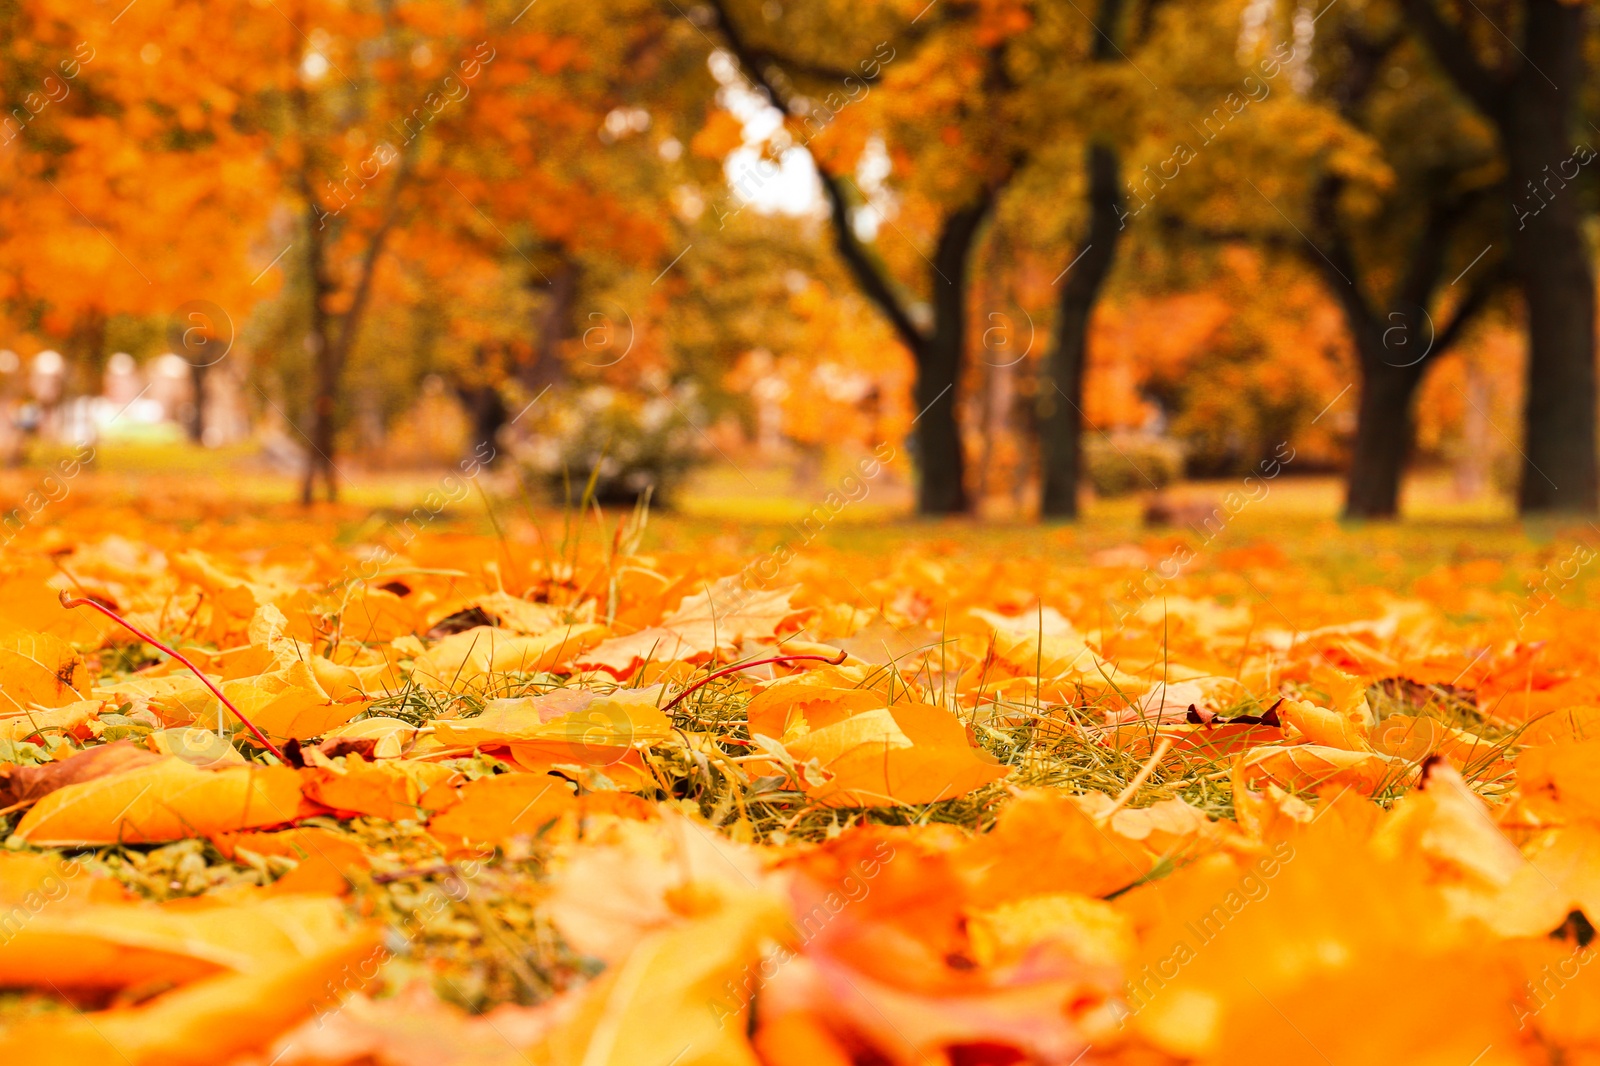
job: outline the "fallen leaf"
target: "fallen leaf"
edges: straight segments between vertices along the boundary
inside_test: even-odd
[[[815,761],[826,774],[824,782],[804,781],[804,789],[812,799],[830,806],[871,806],[932,803],[961,796],[1009,774],[1009,768],[969,742],[965,727],[949,710],[929,704],[901,704],[857,714],[785,742],[786,750],[799,763]]]
[[[61,761],[37,766],[23,766],[7,763],[0,764],[0,807],[14,807],[35,802],[52,792],[65,786],[133,769],[158,761],[162,758],[125,740],[87,748]]]
[[[209,1066],[261,1048],[302,1019],[338,1003],[326,990],[358,990],[374,971],[379,932],[370,929],[314,945],[314,952],[302,957],[286,958],[255,972],[219,975],[196,981],[138,1007],[85,1014],[47,1015],[19,1023],[0,1035],[0,1058],[33,1066],[82,1066],[87,1063],[115,1063],[119,1066]]]
[[[0,627],[0,703],[10,715],[32,706],[59,707],[84,699],[90,689],[90,676],[81,656],[64,640],[56,636],[9,625]]]
[[[61,787],[34,805],[17,826],[15,836],[35,846],[52,847],[123,843],[156,843],[283,823],[294,818],[302,795],[295,771],[282,767],[247,766],[202,771],[179,759],[169,757],[137,768]]]

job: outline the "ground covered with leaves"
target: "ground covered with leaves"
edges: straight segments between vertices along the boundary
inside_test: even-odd
[[[1265,1062],[1496,1064],[1600,1062],[1600,977],[1587,966],[1600,897],[1600,658],[1587,568],[1600,534],[1581,524],[1528,535],[1505,527],[1351,530],[1306,521],[1167,533],[918,526],[828,534],[645,523],[644,515],[451,515],[430,505],[391,515],[265,513],[178,500],[91,505],[78,493],[15,534],[0,566],[0,1058],[17,1063],[558,1063],[588,1066]]]

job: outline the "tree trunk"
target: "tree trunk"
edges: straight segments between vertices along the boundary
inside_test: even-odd
[[[580,268],[575,260],[563,257],[560,266],[553,272],[547,292],[547,302],[537,317],[531,358],[519,366],[517,377],[525,388],[534,393],[560,382],[565,377],[565,367],[561,357],[561,346],[573,333],[573,310],[579,286]],[[590,346],[591,334],[586,328],[584,359],[596,366],[611,365],[623,357],[626,347],[618,348],[619,323],[586,323],[585,327],[594,326],[592,334],[594,346]],[[627,335],[631,342],[631,328]]]
[[[1525,462],[1518,492],[1521,513],[1561,511],[1592,512],[1600,501],[1600,472],[1597,468],[1594,278],[1583,233],[1581,192],[1558,172],[1574,156],[1568,129],[1582,75],[1583,8],[1553,0],[1527,0],[1523,47],[1528,61],[1510,87],[1498,125],[1508,159],[1512,204],[1510,259],[1524,295],[1528,320],[1529,372],[1525,411]]]
[[[382,220],[367,242],[348,308],[342,316],[336,338],[332,333],[325,303],[337,287],[328,273],[326,258],[327,240],[323,233],[324,216],[310,187],[309,177],[302,173],[302,189],[308,205],[308,271],[312,288],[311,337],[316,373],[310,440],[312,449],[302,490],[302,503],[309,506],[314,496],[314,479],[319,470],[324,477],[327,501],[331,503],[337,499],[336,469],[333,463],[339,385],[373,289],[375,272],[389,235],[397,223],[400,197],[410,174],[410,158],[403,155],[399,170],[391,184]]]
[[[850,200],[844,188],[848,178],[830,172],[823,160],[812,156],[830,207],[830,220],[837,249],[865,297],[883,313],[901,341],[915,357],[918,378],[913,390],[919,413],[914,426],[919,465],[918,512],[924,515],[962,514],[968,510],[961,437],[955,410],[964,352],[968,262],[978,230],[999,189],[987,187],[974,203],[959,209],[945,220],[934,259],[933,288],[934,323],[931,335],[919,330],[888,273],[869,255],[855,235]],[[768,77],[776,66],[752,49],[729,14],[727,0],[711,0],[709,7],[718,28],[750,81],[761,89],[778,110],[788,113],[795,98],[781,78]],[[1122,0],[1105,0],[1115,10]]]
[[[483,465],[491,465],[499,453],[498,434],[507,423],[509,412],[499,388],[492,384],[467,385],[457,383],[455,391],[467,414],[470,423],[468,456],[480,457],[486,454],[491,458],[485,460],[479,458]],[[480,362],[485,361],[485,355],[480,348]]]
[[[1435,57],[1459,89],[1497,127],[1511,185],[1509,263],[1524,296],[1528,325],[1528,384],[1524,412],[1524,461],[1519,492],[1520,512],[1593,512],[1600,503],[1600,464],[1597,460],[1594,280],[1583,235],[1579,189],[1569,187],[1584,160],[1576,158],[1568,137],[1585,71],[1582,52],[1587,8],[1554,0],[1523,0],[1522,44],[1505,72],[1484,68],[1459,28],[1443,20],[1432,0],[1402,0],[1409,18],[1422,31]]]
[[[301,496],[301,505],[308,506],[314,502],[316,481],[319,476],[324,479],[329,502],[335,498],[336,490],[331,461],[338,376],[334,361],[336,353],[331,342],[326,303],[332,288],[324,260],[324,242],[319,213],[314,203],[308,211],[306,264],[309,284],[311,288],[307,340],[313,365],[314,382],[311,409],[311,424]]]
[[[331,503],[337,499],[337,482],[331,457],[335,447],[334,441],[339,374],[337,352],[329,351],[331,347],[324,332],[313,336],[319,336],[317,360],[316,388],[310,437],[312,450],[311,464],[302,493],[302,502],[308,504],[312,502],[315,475],[319,474],[323,477],[326,500]]]
[[[1090,320],[1094,305],[1113,264],[1121,229],[1120,165],[1115,149],[1105,144],[1092,144],[1087,151],[1089,227],[1085,243],[1067,269],[1058,300],[1052,351],[1039,396],[1041,455],[1041,517],[1075,519],[1078,515],[1078,485],[1081,465],[1082,391]]]
[[[1347,480],[1345,517],[1363,519],[1393,518],[1397,515],[1402,476],[1413,441],[1412,405],[1424,364],[1400,367],[1386,363],[1378,356],[1363,354],[1355,449]]]
[[[918,512],[924,515],[962,514],[968,510],[962,442],[957,407],[966,337],[968,265],[978,232],[993,200],[986,192],[980,200],[954,211],[945,221],[939,240],[930,277],[933,296],[934,322],[932,331],[918,357],[918,374],[914,394],[919,413],[915,426],[921,473],[918,491]]]
[[[206,392],[205,385],[208,366],[190,363],[190,372],[193,400],[192,407],[188,413],[186,429],[192,443],[203,444],[205,426]]]

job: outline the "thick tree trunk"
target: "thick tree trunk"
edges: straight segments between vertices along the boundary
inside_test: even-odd
[[[1377,519],[1397,516],[1402,475],[1413,443],[1412,405],[1424,364],[1400,367],[1385,363],[1379,355],[1364,353],[1354,454],[1347,478],[1346,518]]]
[[[918,491],[918,513],[925,515],[964,514],[968,509],[963,451],[957,410],[966,337],[968,265],[978,232],[992,202],[989,195],[952,213],[946,220],[938,242],[930,278],[933,296],[934,322],[932,331],[917,356],[918,372],[914,393],[919,413],[915,425],[921,476]]]
[[[1525,409],[1525,463],[1518,492],[1520,512],[1594,511],[1600,501],[1600,472],[1597,467],[1594,279],[1583,231],[1580,190],[1559,172],[1575,173],[1569,125],[1582,75],[1583,7],[1552,0],[1527,0],[1523,47],[1528,64],[1510,87],[1499,125],[1508,160],[1513,209],[1510,258],[1524,294],[1528,319],[1529,373]]]
[[[1120,165],[1114,147],[1094,143],[1087,151],[1089,227],[1085,243],[1067,269],[1058,300],[1052,350],[1045,380],[1041,382],[1039,401],[1041,454],[1041,517],[1074,520],[1078,515],[1078,486],[1081,464],[1082,396],[1090,320],[1095,303],[1114,262],[1121,229]]]
[[[1600,465],[1597,461],[1594,280],[1581,227],[1582,213],[1577,189],[1569,187],[1578,170],[1569,136],[1584,72],[1582,52],[1587,7],[1554,0],[1523,0],[1522,42],[1505,71],[1487,69],[1478,61],[1460,28],[1444,21],[1432,0],[1402,0],[1409,18],[1422,31],[1435,57],[1464,95],[1496,125],[1507,162],[1510,191],[1510,265],[1524,297],[1528,322],[1528,384],[1524,412],[1525,458],[1519,492],[1520,512],[1593,512],[1600,503]]]

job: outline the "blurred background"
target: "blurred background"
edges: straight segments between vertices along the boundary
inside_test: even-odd
[[[1136,508],[1146,521],[1206,529],[1271,493],[1289,493],[1308,511],[1364,518],[1594,511],[1597,499],[1594,232],[1599,40],[1589,4],[1538,0],[823,0],[0,0],[0,454],[11,508],[44,471],[121,470],[317,502],[455,472],[557,507],[584,497],[723,515],[971,515],[1013,522]]]

